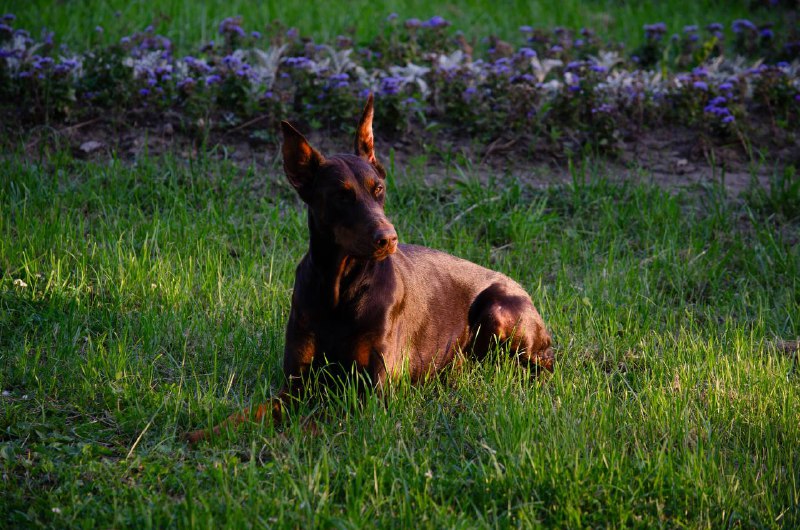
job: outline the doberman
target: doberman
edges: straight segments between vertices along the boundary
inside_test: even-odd
[[[370,94],[357,129],[353,154],[339,154],[327,158],[310,146],[305,137],[287,122],[282,122],[284,170],[289,182],[307,206],[310,247],[298,266],[286,334],[283,369],[288,383],[273,401],[232,416],[211,431],[196,431],[188,436],[193,443],[249,418],[258,422],[271,414],[278,423],[286,400],[301,393],[309,372],[323,363],[365,373],[373,386],[380,390],[388,380],[407,370],[412,381],[419,381],[449,365],[459,350],[483,359],[494,341],[507,345],[523,364],[552,371],[554,360],[551,339],[540,316],[524,288],[506,276],[445,253],[416,245],[398,244],[397,232],[384,213],[386,171],[375,156],[373,133],[373,98]]]

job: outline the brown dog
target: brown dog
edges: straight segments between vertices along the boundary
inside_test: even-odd
[[[221,427],[252,419],[259,422],[269,413],[279,422],[282,405],[288,397],[300,395],[310,369],[323,365],[338,367],[343,375],[354,369],[366,374],[378,389],[403,370],[409,370],[412,381],[418,381],[450,364],[458,350],[483,358],[494,340],[507,344],[524,364],[552,370],[554,359],[549,333],[526,291],[507,276],[433,249],[399,243],[395,229],[384,213],[386,171],[376,158],[373,146],[373,99],[370,95],[356,133],[354,154],[340,154],[327,158],[311,147],[305,138],[287,122],[282,122],[284,169],[290,183],[308,207],[309,249],[297,268],[290,316],[287,327],[283,369],[288,382],[277,398],[250,411],[234,415],[212,430],[217,434]],[[188,436],[193,443],[212,434],[206,431],[196,431]]]

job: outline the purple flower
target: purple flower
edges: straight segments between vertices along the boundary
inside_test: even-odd
[[[153,33],[154,31],[154,26],[151,24],[146,27],[144,31],[146,33]]]
[[[733,115],[729,115],[725,117],[721,120],[721,122],[726,124],[735,121],[735,119]]]
[[[127,36],[123,36],[120,40],[120,43],[124,45],[130,43],[131,38]]]
[[[714,98],[709,102],[710,107],[711,106],[716,106],[723,105],[727,102],[727,98],[726,98],[722,96],[718,96]]]
[[[524,25],[519,27],[519,31],[525,34],[528,34],[533,33],[533,29],[532,27],[527,25]]]
[[[292,39],[296,39],[299,35],[299,31],[298,29],[293,27],[288,30],[287,30],[286,34],[287,38]]]
[[[722,24],[718,23],[711,23],[706,26],[705,29],[710,32],[718,32],[722,31],[724,27]]]
[[[302,68],[307,66],[312,62],[307,57],[301,56],[295,57],[289,57],[284,60],[284,63],[290,66],[297,68]]]
[[[268,99],[273,99],[274,97],[274,95],[272,91],[266,91],[263,96]]]
[[[590,67],[592,71],[593,71],[601,73],[607,72],[607,68],[604,66],[595,64]]]
[[[0,23],[0,33],[5,33],[10,34],[13,32],[13,28],[6,24],[2,23]]]
[[[745,30],[756,31],[757,27],[750,20],[744,19],[737,19],[732,23],[732,28],[735,33],[740,33]]]
[[[251,33],[251,37],[254,39],[260,39],[262,36],[260,32],[256,31],[252,31]]]
[[[150,95],[150,90],[146,88],[143,88],[139,90],[139,95],[143,97]]]
[[[403,101],[403,105],[406,106],[411,106],[417,103],[417,100],[411,96]]]
[[[225,18],[220,24],[219,27],[219,34],[234,34],[241,37],[245,36],[245,32],[241,27],[242,18],[239,16]]]
[[[13,14],[11,13],[7,13],[2,16],[2,20],[7,21],[14,21],[16,18],[17,17]]]
[[[799,93],[795,95],[794,98],[795,101],[800,103],[800,93]]]
[[[584,63],[581,61],[571,61],[566,65],[565,70],[568,70],[567,71],[580,68]]]
[[[574,43],[575,47],[582,47],[584,44],[584,40],[582,39],[576,39]]]
[[[551,53],[552,52],[557,53],[563,51],[563,47],[559,45],[555,45],[550,48]]]
[[[685,33],[693,33],[698,31],[698,26],[696,25],[686,25],[688,26],[684,26],[683,31]]]
[[[594,114],[599,113],[610,113],[614,110],[612,105],[604,103],[605,104],[601,104],[598,108],[593,108],[591,112]]]
[[[662,22],[660,22],[653,24],[648,24],[644,25],[644,29],[645,33],[647,39],[651,39],[660,40],[662,36],[666,33],[666,24]]]
[[[449,26],[450,22],[440,16],[434,16],[427,21],[423,25],[430,28],[440,28]]]
[[[759,35],[764,39],[771,39],[774,37],[774,33],[772,29],[768,28],[763,28],[765,29],[760,30]]]
[[[693,75],[701,77],[705,77],[709,74],[708,73],[707,69],[701,66],[700,66],[693,69],[692,72]]]
[[[380,80],[380,84],[379,91],[382,95],[394,95],[399,93],[403,80],[402,78],[389,76]]]
[[[206,85],[210,85],[218,83],[222,80],[220,76],[216,74],[213,74],[206,77],[205,80]]]
[[[527,47],[523,47],[518,50],[517,54],[521,57],[526,58],[532,58],[537,56],[536,52],[532,49]]]
[[[708,90],[708,84],[702,81],[696,81],[693,83],[693,87],[699,90],[706,91]]]
[[[406,20],[405,25],[408,28],[416,28],[421,27],[422,23],[419,19],[415,18],[411,18],[411,19]]]
[[[177,88],[182,89],[188,87],[194,86],[196,83],[195,79],[191,77],[187,77],[177,83]]]
[[[31,76],[31,72],[27,71],[22,71],[21,73],[20,71],[17,77],[22,79],[24,78],[28,78]]]
[[[386,21],[389,22],[391,22],[395,20],[399,17],[398,13],[394,12],[392,13],[391,13],[386,17]]]
[[[104,31],[104,29],[100,26],[99,25],[94,28],[95,32],[99,33],[103,33]]]
[[[725,107],[720,107],[710,104],[704,107],[704,112],[714,114],[720,116],[725,116],[730,115],[730,110]]]
[[[720,84],[718,88],[723,91],[730,91],[733,89],[733,85],[729,82],[725,82],[725,83]]]

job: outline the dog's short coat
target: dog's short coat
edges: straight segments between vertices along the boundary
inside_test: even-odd
[[[283,369],[288,383],[273,402],[234,415],[213,430],[251,418],[258,421],[270,413],[279,421],[283,402],[289,397],[299,395],[310,369],[320,364],[337,367],[344,373],[354,369],[365,373],[378,389],[403,370],[409,370],[412,381],[419,381],[448,365],[459,350],[481,359],[488,351],[493,340],[506,343],[524,364],[552,371],[554,359],[551,340],[542,319],[525,290],[507,276],[433,249],[399,243],[395,229],[384,213],[386,172],[374,154],[373,128],[373,99],[370,95],[358,126],[353,154],[340,154],[327,158],[310,146],[306,139],[287,122],[282,122],[284,167],[287,178],[307,206],[310,243],[308,251],[297,268],[290,315],[287,326]],[[209,436],[205,430],[188,435],[192,442]]]

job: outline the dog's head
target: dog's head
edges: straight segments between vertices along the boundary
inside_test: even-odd
[[[282,122],[284,139],[282,149],[285,173],[290,183],[309,208],[309,217],[312,229],[322,237],[328,237],[349,256],[360,259],[384,259],[396,251],[397,235],[394,228],[385,215],[384,210],[386,172],[375,156],[372,124],[374,115],[372,94],[370,95],[359,122],[354,144],[354,154],[341,154],[326,158],[309,144],[305,137],[286,121]]]

